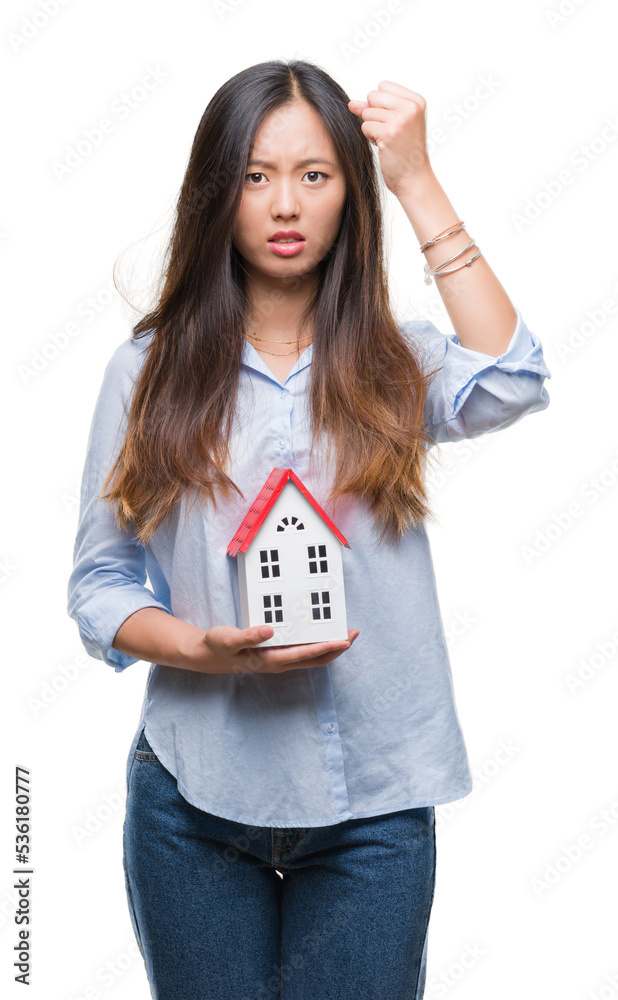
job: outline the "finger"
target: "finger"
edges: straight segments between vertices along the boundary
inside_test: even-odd
[[[370,123],[370,126],[367,130],[364,126],[366,123],[365,121],[362,128],[363,134],[367,140],[371,142],[375,147],[382,148],[384,147],[384,143],[379,126],[379,123]]]
[[[350,640],[337,641],[273,647],[265,648],[262,654],[264,663],[275,666],[290,662],[298,662],[311,659],[320,656],[343,652],[349,648],[351,644]]]
[[[403,105],[403,95],[393,93],[386,90],[372,90],[367,95],[367,102],[372,107],[377,107],[394,111],[399,110]]]
[[[316,658],[314,665],[323,665],[340,656],[347,649],[343,648],[337,650],[331,651]],[[348,634],[350,638],[350,645],[346,648],[349,648],[359,635],[359,630],[348,630]]]
[[[313,657],[309,659],[287,661],[268,668],[269,672],[274,674],[278,674],[297,669],[310,669],[314,667],[321,667],[325,666],[334,660],[341,652],[332,652],[319,657]]]
[[[293,666],[300,667],[323,666],[335,660],[347,650],[341,649],[339,650],[335,650],[318,657],[314,657],[309,660],[293,661]]]
[[[392,110],[381,107],[366,105],[359,114],[365,122],[372,121],[383,123],[387,123],[393,120],[393,112]]]
[[[317,665],[323,665],[327,663],[331,662],[336,659],[343,654],[347,650],[342,649],[338,650],[335,650],[318,657],[315,657],[313,662]]]
[[[288,659],[287,653],[292,650],[294,654],[301,654],[298,656],[294,655],[294,659],[302,657],[319,656],[332,653],[334,650],[338,654],[348,649],[355,640],[359,634],[359,630],[348,630],[348,640],[335,640],[319,643],[310,643],[299,645],[280,646],[276,648],[279,651],[284,651]]]
[[[244,630],[239,630],[238,642],[235,647],[239,650],[248,647],[255,646],[274,636],[274,631],[272,627],[267,625],[261,626],[254,626]]]
[[[424,107],[426,104],[425,98],[421,94],[392,81],[384,80],[378,84],[378,89],[381,91],[390,93],[396,96],[400,96],[409,99],[415,100]]]
[[[283,662],[292,662],[344,651],[348,649],[351,644],[349,640],[341,640],[343,641],[305,644],[296,646],[279,647],[280,659]]]
[[[340,649],[332,649],[318,656],[312,656],[307,659],[291,659],[287,656],[283,663],[271,658],[266,652],[262,653],[262,661],[260,669],[266,668],[271,672],[278,673],[285,672],[290,669],[306,669],[325,666],[340,656],[355,640],[359,634],[359,630],[347,630],[350,638],[349,644],[344,644]],[[306,644],[305,651],[311,645],[312,649],[317,646],[332,645],[324,643],[323,644]],[[296,647],[278,647],[284,650],[294,649]]]

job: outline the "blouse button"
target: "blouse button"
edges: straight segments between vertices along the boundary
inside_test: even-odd
[[[334,724],[330,723],[326,724],[325,728],[327,732],[333,732],[335,728]]]

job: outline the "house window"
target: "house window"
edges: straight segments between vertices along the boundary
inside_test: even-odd
[[[307,547],[309,564],[309,571],[311,574],[328,573],[328,563],[327,558],[326,545],[311,545]]]
[[[282,595],[263,595],[263,600],[264,620],[265,624],[283,623]]]
[[[314,621],[325,619],[331,619],[330,594],[327,590],[320,592],[311,592],[312,617]]]
[[[260,550],[261,575],[262,579],[280,577],[279,553],[277,549],[270,549],[268,550]]]
[[[277,532],[300,530],[305,530],[304,524],[298,516],[288,514],[281,519],[277,526]]]

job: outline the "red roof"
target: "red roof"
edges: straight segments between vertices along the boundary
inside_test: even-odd
[[[228,547],[227,553],[234,557],[239,551],[246,552],[258,531],[288,480],[292,480],[301,492],[342,544],[349,548],[349,543],[299,479],[292,469],[274,468],[259,493],[236,532]]]

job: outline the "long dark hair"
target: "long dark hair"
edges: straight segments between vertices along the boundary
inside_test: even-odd
[[[132,328],[134,340],[154,331],[132,391],[124,443],[99,495],[116,504],[117,523],[127,529],[131,522],[144,545],[186,492],[194,490],[200,504],[242,492],[225,472],[245,333],[247,304],[243,268],[231,239],[255,134],[263,119],[276,108],[303,100],[319,115],[336,148],[345,176],[347,196],[338,237],[319,265],[319,284],[302,318],[313,318],[313,351],[310,395],[313,441],[325,432],[335,463],[330,502],[346,496],[367,502],[383,538],[393,541],[408,528],[430,517],[424,478],[427,435],[423,417],[428,382],[434,373],[424,370],[415,349],[401,333],[390,307],[383,247],[382,212],[378,174],[369,142],[361,130],[361,121],[348,110],[346,93],[323,69],[307,61],[274,61],[254,65],[233,76],[214,94],[199,122],[176,207],[174,225],[165,255],[164,280],[156,306]]]

